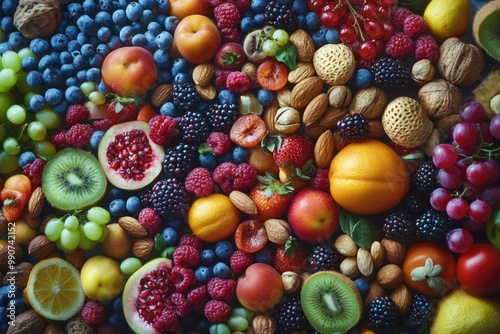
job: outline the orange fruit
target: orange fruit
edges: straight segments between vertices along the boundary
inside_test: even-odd
[[[137,117],[137,120],[147,122],[149,122],[150,119],[158,115],[160,115],[152,105],[148,103],[148,104],[143,105],[139,111],[139,113]]]
[[[246,148],[249,148],[257,146],[265,135],[267,131],[267,128],[262,118],[256,115],[252,114],[245,114],[247,115],[240,116],[233,124],[230,130],[230,139],[236,144]]]
[[[289,71],[287,66],[283,62],[273,59],[269,59],[258,66],[257,71],[257,79],[261,86],[266,89],[272,91],[277,91],[285,87],[288,81],[288,77]]]
[[[274,159],[272,154],[269,154],[263,151],[260,145],[258,145],[249,149],[249,153],[248,162],[251,166],[255,167],[260,175],[264,175],[266,171],[276,176],[279,172],[279,169]]]
[[[85,295],[82,288],[79,270],[68,262],[60,258],[51,258],[40,261],[36,264],[30,273],[26,289],[28,301],[35,311],[48,319],[60,321],[66,320],[77,314],[83,305],[85,300]]]
[[[188,212],[187,217],[188,225],[194,235],[206,242],[216,242],[224,239],[232,235],[235,231],[240,221],[240,215],[239,211],[233,204],[227,195],[219,193],[214,193],[210,195],[196,199],[192,204]]]
[[[348,144],[332,160],[329,171],[330,191],[334,199],[343,209],[356,214],[374,214],[383,212],[394,207],[401,201],[408,191],[410,182],[409,172],[404,162],[399,155],[387,145],[375,139],[366,139]]]

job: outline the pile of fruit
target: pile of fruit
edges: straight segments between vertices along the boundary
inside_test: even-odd
[[[500,50],[499,43],[500,1],[438,0],[14,0],[0,2],[0,333],[257,333],[500,333],[500,301]]]

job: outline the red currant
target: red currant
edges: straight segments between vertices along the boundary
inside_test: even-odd
[[[330,28],[336,27],[339,23],[339,16],[336,12],[332,11],[328,11],[326,12],[322,12],[320,16],[320,23],[325,26],[325,27]]]
[[[384,22],[383,25],[383,38],[386,39],[394,35],[395,29],[395,25],[390,22]]]
[[[366,20],[363,26],[363,28],[365,36],[371,39],[379,39],[383,37],[384,32],[383,27],[378,21],[374,19],[369,19],[371,20]]]
[[[355,41],[357,37],[357,33],[355,28],[352,25],[344,24],[340,27],[339,32],[339,38],[342,43],[347,44],[351,44]]]
[[[320,13],[323,7],[327,4],[327,0],[309,0],[308,3],[308,7],[311,11],[316,13]]]
[[[366,60],[370,60],[374,59],[377,55],[377,49],[375,45],[370,41],[363,41],[361,45],[359,50],[359,54],[361,58]]]
[[[371,2],[366,2],[366,3],[362,5],[360,11],[359,9],[359,14],[368,19],[376,17],[378,11],[377,8],[376,4],[375,4]]]
[[[379,7],[378,10],[377,17],[383,20],[389,20],[392,14],[392,7],[388,7],[382,6],[383,7]]]

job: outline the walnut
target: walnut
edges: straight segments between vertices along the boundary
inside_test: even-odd
[[[461,90],[456,86],[444,79],[436,79],[422,86],[418,93],[418,97],[419,101],[426,111],[429,117],[434,120],[442,118],[452,114],[457,113],[464,100]]]
[[[59,1],[55,0],[20,0],[13,19],[13,23],[16,28],[25,38],[32,39],[39,37],[44,38],[53,35],[62,18],[61,10]]]

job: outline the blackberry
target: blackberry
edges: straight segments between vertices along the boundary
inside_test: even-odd
[[[304,329],[308,327],[309,323],[302,309],[300,298],[299,296],[293,295],[286,299],[284,302],[277,305],[274,310],[273,315],[277,322],[280,327],[285,330],[289,332],[299,331]]]
[[[414,216],[420,214],[426,210],[430,207],[429,195],[417,191],[414,186],[410,186],[410,191],[405,196],[401,202],[400,207],[404,210],[406,210]]]
[[[338,132],[341,137],[345,138],[350,141],[362,139],[366,137],[370,130],[370,126],[367,119],[364,115],[360,114],[348,114],[337,122],[337,126]]]
[[[187,83],[179,83],[173,84],[172,89],[172,101],[177,110],[181,112],[184,112],[188,110],[194,110],[202,98],[200,96],[197,92],[193,83],[185,82]]]
[[[205,114],[198,111],[187,111],[184,115],[180,120],[178,126],[181,132],[182,140],[188,143],[195,145],[199,145],[206,140],[210,132],[210,128],[208,119]]]
[[[383,227],[383,233],[386,238],[405,243],[410,241],[414,238],[415,234],[415,229],[413,220],[411,215],[408,211],[400,210],[396,210],[391,212],[384,220]]]
[[[225,132],[229,132],[234,122],[235,122],[239,115],[236,104],[225,101],[226,102],[212,104],[209,108],[208,118],[210,123],[212,127],[212,131]]]
[[[187,143],[181,142],[174,147],[167,150],[164,157],[162,161],[163,169],[168,176],[182,178],[186,177],[189,172],[193,169],[198,157],[196,147],[192,145]]]
[[[437,300],[428,297],[420,293],[416,293],[413,297],[409,313],[409,322],[411,327],[418,330],[420,332],[425,332],[433,317],[436,303]]]
[[[416,235],[419,240],[428,241],[433,241],[437,242],[444,241],[448,232],[454,227],[455,221],[448,216],[446,212],[438,211],[431,207],[418,217],[415,222]]]
[[[188,208],[190,198],[181,181],[176,178],[167,178],[159,180],[155,183],[151,190],[150,199],[150,203],[157,214],[164,220],[170,220],[184,217]]]
[[[405,89],[409,86],[411,79],[411,72],[409,67],[405,61],[401,59],[387,57],[383,57],[371,65],[370,72],[372,72],[374,84],[380,88],[392,90],[401,90]]]
[[[287,32],[291,32],[295,30],[297,26],[297,18],[295,13],[292,8],[288,5],[280,3],[280,1],[269,1],[266,7],[264,15],[265,15],[265,23],[278,29],[283,29],[287,31]]]
[[[343,256],[335,249],[326,245],[319,244],[313,247],[312,253],[308,260],[308,267],[314,272],[322,270],[339,270],[340,264],[343,260]]]
[[[398,316],[395,303],[389,296],[377,296],[372,300],[368,306],[367,313],[367,319],[366,326],[378,333],[394,333],[398,324]]]
[[[437,175],[439,169],[433,163],[430,159],[420,163],[411,175],[411,179],[417,190],[426,194],[430,194],[438,186]]]

